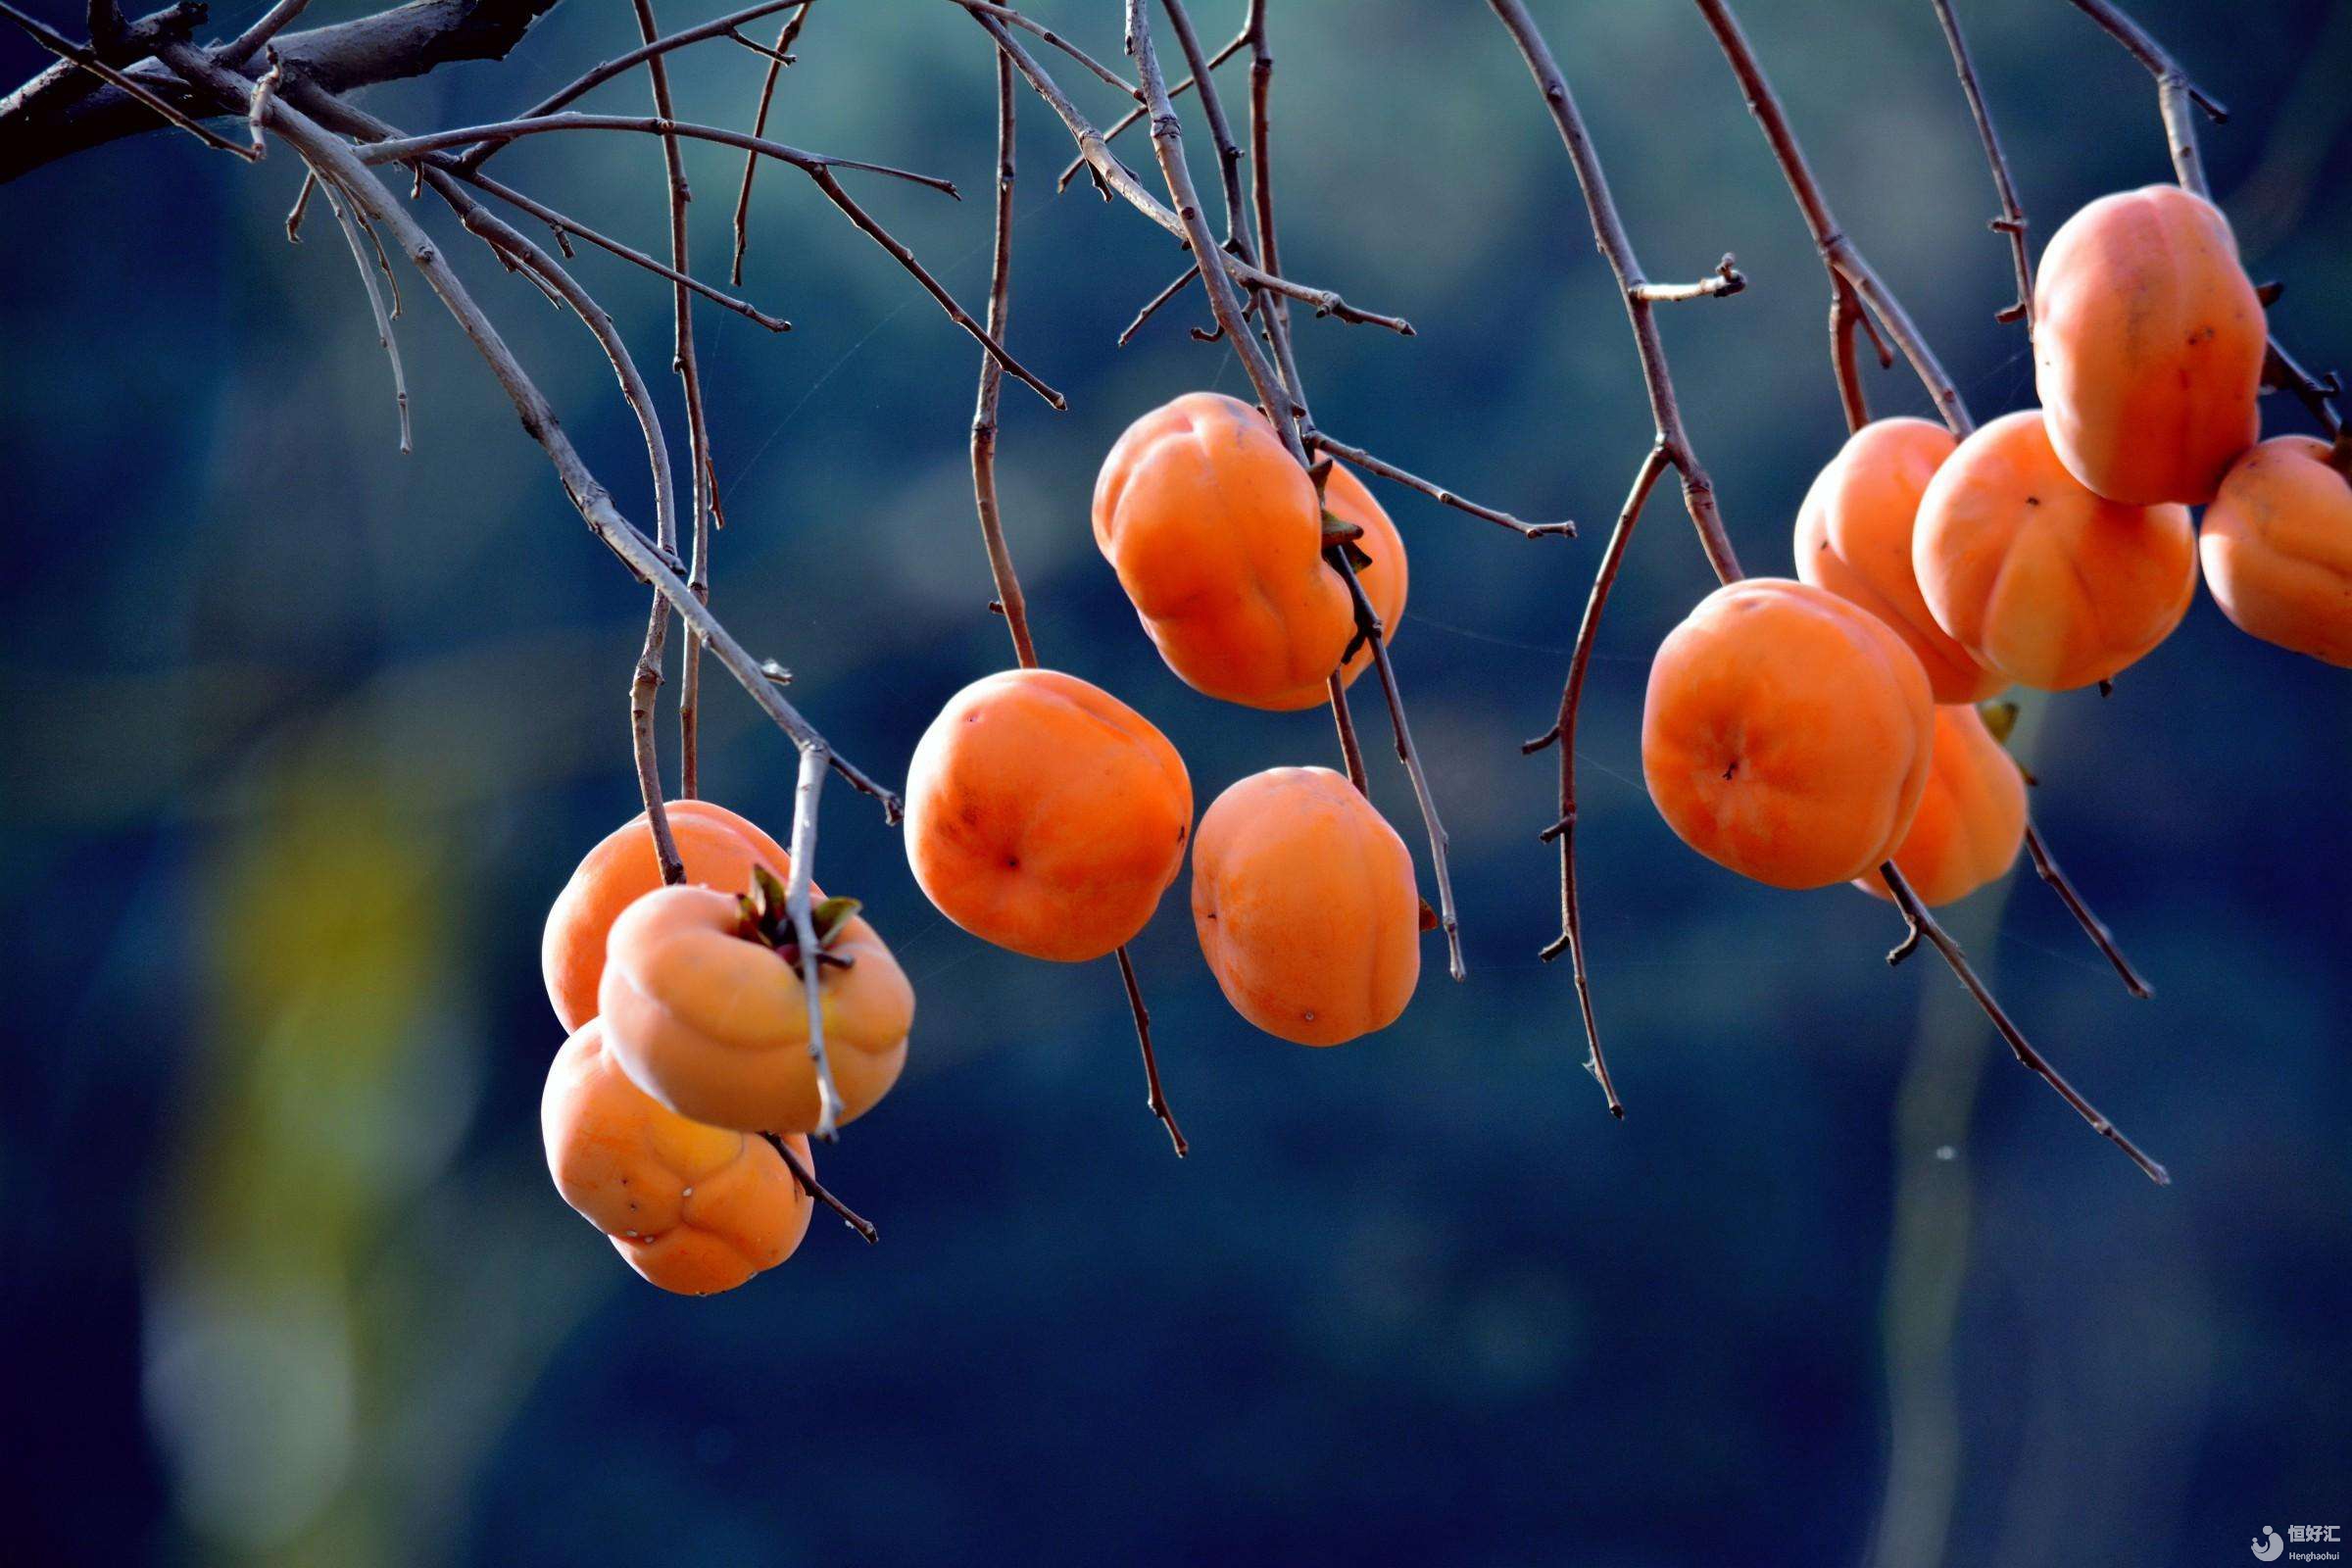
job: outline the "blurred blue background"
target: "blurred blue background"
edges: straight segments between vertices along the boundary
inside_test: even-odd
[[[1432,943],[1420,996],[1397,1027],[1334,1053],[1257,1036],[1225,1006],[1199,957],[1180,884],[1137,949],[1172,1098],[1196,1152],[1180,1165],[1144,1105],[1115,969],[1047,967],[983,947],[929,908],[868,802],[829,793],[819,873],[866,902],[918,986],[906,1080],[822,1172],[879,1223],[882,1246],[821,1220],[788,1265],[719,1298],[685,1300],[646,1287],[553,1191],[535,1102],[559,1036],[537,968],[539,923],[572,864],[634,809],[623,692],[646,600],[589,537],[470,349],[413,275],[401,323],[416,453],[397,453],[386,371],[344,248],[322,211],[290,248],[279,225],[301,167],[283,153],[250,169],[172,135],[87,154],[0,188],[0,471],[12,553],[0,612],[8,1004],[0,1054],[12,1559],[38,1562],[2223,1563],[2289,1524],[2352,1524],[2352,683],[2238,634],[2204,601],[2112,697],[2031,699],[2023,733],[2059,855],[2158,994],[2133,1002],[2030,875],[1969,900],[1953,923],[2013,1011],[2085,1090],[2171,1166],[2159,1191],[2003,1058],[1932,957],[1888,971],[1886,906],[1845,889],[1788,896],[1753,886],[1687,851],[1639,784],[1638,703],[1649,651],[1710,582],[1671,486],[1651,506],[1601,642],[1581,742],[1597,1005],[1630,1112],[1621,1126],[1580,1069],[1566,972],[1536,961],[1556,925],[1550,760],[1516,744],[1547,724],[1606,524],[1649,431],[1628,332],[1525,71],[1485,6],[1282,0],[1272,8],[1286,271],[1411,318],[1415,338],[1299,319],[1307,381],[1333,434],[1530,517],[1575,515],[1585,538],[1531,543],[1382,487],[1414,554],[1410,607],[1395,645],[1452,836],[1471,980],[1445,982]],[[964,455],[977,352],[805,178],[760,177],[745,292],[796,323],[786,337],[714,310],[697,314],[730,527],[715,547],[715,607],[848,756],[895,782],[929,714],[960,684],[1010,661],[989,596]],[[1843,434],[1823,351],[1824,277],[1700,20],[1688,7],[1548,0],[1540,5],[1651,274],[1704,274],[1726,249],[1753,279],[1743,295],[1671,309],[1664,322],[1686,413],[1751,569],[1785,572],[1797,499]],[[1024,93],[1011,343],[1071,399],[1057,416],[1007,385],[1002,482],[1047,662],[1110,687],[1165,729],[1202,804],[1242,773],[1337,759],[1321,712],[1275,715],[1219,706],[1159,663],[1088,536],[1101,454],[1146,409],[1195,386],[1244,386],[1225,349],[1187,337],[1200,305],[1112,338],[1181,264],[1166,236],[1084,187],[1053,192],[1070,145]],[[1988,180],[1929,5],[1752,2],[1741,11],[1843,221],[1918,318],[1981,417],[2032,399]],[[2352,6],[2146,0],[2137,13],[2234,112],[2205,139],[2218,193],[2259,277],[2286,284],[2274,321],[2308,362],[2352,364]],[[785,75],[770,133],[810,148],[901,163],[956,179],[962,202],[853,175],[875,209],[968,305],[986,294],[992,57],[983,33],[940,0],[824,0]],[[1961,0],[2036,235],[2108,189],[2169,177],[2146,74],[2060,0]],[[627,513],[650,525],[642,452],[607,367],[570,318],[419,204]],[[626,7],[560,5],[504,65],[466,65],[365,96],[413,130],[513,113],[636,38]],[[545,136],[500,167],[546,201],[658,250],[661,150],[650,138]],[[794,760],[715,670],[709,683],[705,791],[782,833]],[[612,308],[658,387],[676,449],[667,289],[584,248],[576,271]],[[746,125],[762,62],[721,42],[675,58],[688,118]],[[722,278],[738,155],[690,148],[698,271]],[[1102,57],[1119,58],[1117,8],[1041,2],[1036,13]],[[1361,702],[1378,800],[1425,858],[1402,776]],[[1928,412],[1900,370],[1870,375],[1878,412]],[[1201,0],[1212,47],[1240,21],[1238,0]],[[1115,96],[1054,67],[1101,121]],[[642,111],[640,76],[590,106]],[[41,58],[0,38],[10,82]],[[1204,185],[1214,164],[1196,117],[1190,144]]]

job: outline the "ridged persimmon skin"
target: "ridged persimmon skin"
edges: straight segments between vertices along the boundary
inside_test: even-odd
[[[951,699],[919,741],[906,777],[905,836],[911,870],[933,905],[963,930],[1009,951],[1051,961],[1080,961],[1105,956],[1140,933],[1180,869],[1192,826],[1193,796],[1183,760],[1158,729],[1125,704],[1092,684],[1060,672],[1024,667],[984,677]]]
[[[1171,671],[1205,695],[1263,710],[1298,710],[1323,702],[1331,674],[1355,631],[1352,602],[1343,578],[1322,559],[1322,518],[1313,484],[1259,410],[1222,394],[1192,392],[1137,419],[1114,444],[1100,471],[1092,503],[1095,538]],[[1332,514],[1365,530],[1357,544],[1372,561],[1356,573],[1390,642],[1404,609],[1408,571],[1402,542],[1384,511],[1356,479],[1335,464],[1327,481],[1324,502]],[[1351,682],[1371,659],[1368,645],[1348,660],[1345,678]]]
[[[650,827],[643,812],[589,851],[552,906],[543,936],[543,977],[559,1022],[569,1033],[597,1015],[597,998],[611,926],[628,905],[662,885]],[[789,874],[789,855],[761,829],[729,809],[700,799],[666,802],[670,829],[689,882],[735,894],[749,889],[754,865],[763,865],[781,879]]]
[[[2006,678],[1981,664],[1937,626],[1919,589],[1913,570],[1911,544],[1920,500],[1936,471],[1954,450],[1957,440],[1939,423],[1908,416],[1878,419],[1856,431],[1817,476],[1800,508],[1793,537],[1798,579],[1841,596],[1878,616],[1909,645],[1924,666],[1936,704],[1973,703],[1992,696],[2008,684]]]
[[[1877,615],[1827,590],[1784,579],[1748,577],[1715,590],[1663,641],[1651,665],[1643,713],[1642,761],[1649,794],[1669,825],[1694,850],[1730,869],[1777,888],[1810,889],[1849,880],[1889,858],[1909,828],[1926,783],[1932,756],[1933,707],[1927,676],[1908,645]]]
[[[625,1074],[607,1049],[602,1021],[593,1019],[568,1038],[551,1065],[540,1109],[549,1169],[565,1201],[600,1230],[638,1274],[662,1289],[687,1296],[728,1291],[785,1260],[797,1250],[808,1226],[813,1202],[776,1152],[760,1138],[688,1120],[652,1099]],[[815,1168],[806,1138],[787,1140],[806,1166]]]
[[[2034,294],[2034,329],[2037,391],[2059,459],[2085,487],[2106,499],[2133,505],[2203,504],[2212,498],[2228,466],[2259,438],[2257,397],[2267,339],[2264,310],[2241,265],[2228,221],[2208,201],[2174,184],[2102,196],[2076,213],[2053,235],[2042,257]]]
[[[808,1046],[808,1014],[801,974],[776,949],[743,936],[739,899],[710,889],[675,885],[648,895],[629,906],[613,925],[599,998],[608,1049],[632,1080],[660,1102],[692,1120],[747,1132],[808,1133],[818,1125],[819,1097]],[[885,945],[862,917],[851,916],[827,952],[851,964],[818,968],[824,1041],[846,1126],[886,1095],[903,1070],[914,1004],[911,988]]]
[[[2286,435],[2259,444],[2233,465],[2202,521],[2200,553],[2208,587],[2230,620],[2251,635],[2340,667],[2352,667],[2352,481],[2328,464],[2329,446],[2312,437]]]
[[[1203,816],[1195,849],[1191,906],[1203,955],[1229,1002],[1253,1025],[1284,1040],[1310,1046],[1334,1046],[1386,1027],[1403,1013],[1419,975],[1419,904],[1410,855],[1393,828],[1345,777],[1318,767],[1280,767],[1243,778],[1221,794]]]
[[[2025,780],[2014,760],[1991,734],[1974,705],[1937,707],[1929,779],[1911,827],[1891,858],[1924,904],[1935,906],[1950,904],[2006,873],[2016,860],[2027,825]],[[1891,902],[1890,893],[1876,868],[1855,880],[1863,890]]]
[[[1969,436],[1929,484],[1914,536],[1914,568],[1924,597],[1940,627],[1983,663],[2029,687],[2061,692],[2107,680],[2150,652],[2178,626],[2193,596],[2197,573],[2196,548],[2187,511],[2180,505],[2136,506],[2105,500],[2082,485],[2056,456],[2039,411],[2026,409],[1994,420]]]

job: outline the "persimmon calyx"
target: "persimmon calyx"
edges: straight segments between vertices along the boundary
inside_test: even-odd
[[[802,958],[799,936],[789,910],[787,884],[764,865],[754,865],[751,887],[738,898],[741,920],[739,936],[771,948],[797,969]],[[858,899],[838,896],[820,900],[810,907],[810,921],[816,941],[818,964],[845,969],[854,966],[855,958],[830,952],[863,905]]]

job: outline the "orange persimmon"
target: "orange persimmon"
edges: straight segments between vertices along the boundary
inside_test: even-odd
[[[1224,395],[1192,392],[1137,419],[1114,444],[1099,474],[1093,501],[1094,535],[1166,663],[1181,679],[1209,696],[1262,709],[1295,710],[1324,701],[1329,677],[1354,635],[1353,602],[1340,574],[1324,561],[1324,511],[1364,530],[1354,543],[1371,561],[1356,573],[1390,642],[1404,608],[1408,572],[1402,543],[1385,512],[1354,477],[1335,463],[1319,509],[1313,483],[1258,409]],[[1371,658],[1368,645],[1348,660],[1345,678],[1351,681]]]
[[[967,932],[1018,954],[1050,960],[1078,961],[1105,956],[1140,933],[1180,868],[1192,826],[1193,797],[1183,760],[1158,729],[1128,706],[1089,682],[1050,669],[1021,668],[984,677],[956,694],[926,730],[908,766],[904,836],[917,884],[943,913]]]
[[[2043,255],[2034,293],[2034,334],[2037,390],[2058,458],[2086,488],[2107,499],[2132,505],[2209,502],[2230,463],[2259,438],[2257,396],[2268,337],[2263,307],[2242,267],[2228,221],[2210,202],[2176,185],[2162,184],[2101,197],[2076,213],[2053,235]]]
[[[602,1020],[592,1019],[569,1037],[553,1061],[543,1093],[540,1121],[550,1172],[566,1202],[599,1229],[639,1275],[664,1290],[697,1296],[726,1291],[784,1261],[798,1249],[809,1223],[813,1201],[773,1148],[757,1136],[690,1121],[652,1099],[623,1072],[607,1049]],[[814,1171],[808,1141],[796,1135],[787,1140],[805,1166]]]
[[[2025,685],[2054,691],[2083,687],[2111,677],[2150,652],[2177,627],[2194,595],[2197,552],[2186,509],[2179,505],[2136,506],[2106,500],[2083,486],[2057,457],[2040,412],[2027,409],[1991,421],[1967,438],[1935,476],[1923,498],[1913,543],[1913,565],[1923,594],[1938,624],[1981,662]]]
[[[1196,931],[1208,963],[1229,1003],[1257,1028],[1297,1044],[1331,1047],[1385,1027],[1401,1014],[1415,990],[1419,971],[1419,904],[1410,855],[1393,828],[1346,778],[1320,767],[1280,767],[1243,778],[1221,794],[1203,816],[1195,850],[1191,903]]]
[[[2023,842],[2027,818],[2025,782],[2017,763],[1990,732],[1973,704],[1937,707],[1929,778],[1913,822],[1891,859],[1922,901],[1931,906],[1951,903],[2003,875],[2013,864]],[[1885,900],[1892,897],[1875,868],[1856,879],[1856,885]]]
[[[2352,478],[2331,464],[2328,444],[2307,436],[2285,436],[2259,444],[2232,466],[2202,521],[2200,553],[2208,587],[2230,620],[2250,635],[2338,666],[2352,667]]]
[[[1908,644],[1923,665],[1937,704],[1970,703],[1991,697],[2009,682],[1981,664],[1937,626],[1918,587],[1912,564],[1912,537],[1920,500],[1935,472],[1952,453],[1957,441],[1941,424],[1903,416],[1876,420],[1857,430],[1816,477],[1799,510],[1794,532],[1795,570],[1802,581],[1837,594],[1873,612]]]
[[[1889,858],[1912,823],[1930,768],[1934,728],[1929,679],[1909,646],[1879,617],[1828,590],[1785,579],[1749,578],[1723,585],[1701,602],[1661,644],[1650,670],[1641,742],[1646,786],[1665,820],[1691,848],[1733,870],[1778,888],[1806,889],[1851,879]]]
[[[605,963],[607,940],[613,921],[635,900],[662,885],[650,826],[643,812],[591,849],[552,905],[543,936],[543,977],[557,1016],[566,1031],[574,1031],[597,1014],[597,993]],[[667,802],[670,829],[689,882],[736,893],[750,886],[753,865],[763,865],[781,879],[790,872],[787,852],[757,826],[727,808],[699,799]]]
[[[634,902],[613,924],[599,999],[609,1051],[636,1084],[665,1105],[692,1120],[748,1132],[808,1133],[819,1125],[819,1090],[809,1048],[809,1015],[797,946],[782,912],[781,884],[769,884],[767,900],[683,885],[660,889]],[[825,1047],[845,1124],[865,1112],[889,1091],[904,1067],[914,1003],[910,986],[886,946],[848,901],[830,901],[828,928],[819,931],[818,988]]]

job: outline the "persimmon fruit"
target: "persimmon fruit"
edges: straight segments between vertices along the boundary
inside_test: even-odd
[[[2008,872],[2020,852],[2028,819],[2024,775],[1972,704],[1937,707],[1929,778],[1912,824],[1891,859],[1926,906],[1950,904]],[[1876,868],[1855,879],[1863,890],[1891,901],[1891,894]]]
[[[2266,318],[2226,219],[2209,201],[2177,185],[2163,184],[2104,196],[2081,209],[2056,231],[2044,252],[2034,292],[2034,327],[2036,389],[2059,461],[2091,492],[2130,505],[2201,504],[2211,500],[2229,464],[2259,438],[2257,399],[2267,341]]]
[[[612,925],[599,997],[608,1049],[633,1081],[668,1108],[697,1121],[747,1132],[808,1133],[819,1126],[819,1088],[809,1049],[809,1015],[798,946],[783,915],[782,885],[767,877],[748,896],[684,885],[657,889],[631,905]],[[845,1125],[870,1109],[894,1084],[904,1067],[914,1004],[912,989],[888,949],[849,900],[828,901],[817,972],[824,1044]]]
[[[1077,962],[1108,954],[1140,933],[1180,869],[1193,823],[1193,793],[1181,757],[1156,727],[1118,699],[1086,681],[1055,671],[1023,667],[985,677],[954,696],[926,730],[909,763],[904,823],[908,860],[918,884],[940,911],[972,935],[1027,956]]]
[[[1319,507],[1314,484],[1258,409],[1222,394],[1191,392],[1142,416],[1123,433],[1105,458],[1093,496],[1093,526],[1097,542],[1172,672],[1206,695],[1263,710],[1301,710],[1325,700],[1328,680],[1356,634],[1352,598],[1339,572],[1325,561],[1324,511],[1362,531],[1353,542],[1370,564],[1356,565],[1358,579],[1390,641],[1404,609],[1408,570],[1402,542],[1384,511],[1355,477],[1334,463]],[[1371,659],[1368,644],[1348,656],[1344,678],[1351,682]]]
[[[1794,534],[1795,566],[1799,580],[1838,595],[1873,612],[1906,642],[1921,662],[1937,704],[1968,704],[1992,696],[2009,684],[2004,676],[1984,666],[1937,625],[1921,593],[1912,565],[1912,541],[1920,501],[1932,477],[1956,447],[1956,438],[1939,423],[1904,416],[1874,420],[1855,432],[1814,480],[1798,512]]]
[[[625,907],[662,885],[651,828],[643,812],[591,849],[552,905],[543,935],[542,972],[557,1017],[566,1031],[574,1031],[598,1013],[597,1000],[610,929]],[[700,799],[666,803],[670,829],[689,882],[736,893],[750,886],[754,865],[764,866],[780,879],[789,873],[788,853],[759,827],[730,809]]]
[[[1203,815],[1194,853],[1191,906],[1200,945],[1226,998],[1251,1024],[1282,1039],[1312,1046],[1334,1046],[1385,1027],[1403,1013],[1418,980],[1420,906],[1409,853],[1394,829],[1345,777],[1320,767],[1279,767],[1242,779],[1223,792]]]
[[[1852,879],[1890,858],[1912,823],[1931,766],[1934,726],[1929,679],[1909,645],[1878,616],[1829,590],[1784,579],[1747,577],[1715,589],[1663,641],[1650,668],[1641,741],[1644,777],[1659,811],[1685,843],[1732,870],[1776,887],[1804,890]]]
[[[691,1121],[642,1091],[612,1058],[601,1019],[592,1019],[569,1037],[552,1063],[541,1102],[542,1133],[550,1171],[565,1201],[600,1230],[638,1274],[663,1290],[695,1296],[726,1291],[784,1261],[797,1250],[808,1227],[813,1201],[773,1148],[758,1136]],[[808,1141],[798,1135],[787,1140],[807,1168],[814,1170]]]
[[[2156,648],[2181,620],[2194,592],[2198,558],[2187,512],[2181,505],[2138,506],[2108,500],[2088,489],[2059,461],[2040,410],[2023,410],[1990,421],[1967,438],[1932,480],[1922,501],[1912,559],[1920,588],[1937,623],[1978,661],[2023,684],[2049,691],[2072,690],[2111,678]]]
[[[2203,519],[2199,547],[2207,584],[2224,612],[2239,628],[2258,638],[2341,667],[2352,667],[2352,478],[2330,463],[2330,446],[2309,436],[2282,436],[2259,444],[2233,464]]]

